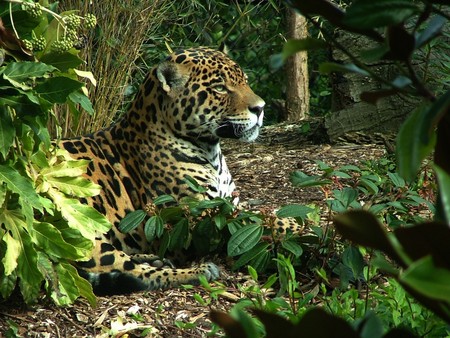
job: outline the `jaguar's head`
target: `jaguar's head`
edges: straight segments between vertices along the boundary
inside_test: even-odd
[[[263,122],[263,110],[265,102],[251,90],[248,84],[246,75],[238,65],[222,52],[206,48],[194,48],[177,52],[169,56],[167,60],[157,66],[153,71],[153,79],[158,87],[156,91],[159,115],[171,129],[175,136],[183,138],[211,143],[218,142],[219,138],[233,138],[245,141],[252,141],[256,139]]]

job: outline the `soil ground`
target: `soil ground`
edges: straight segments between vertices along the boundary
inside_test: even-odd
[[[209,318],[210,309],[227,311],[243,296],[237,285],[251,282],[240,272],[233,272],[219,259],[222,270],[221,282],[226,289],[226,293],[213,300],[202,287],[185,288],[154,292],[138,293],[124,296],[98,297],[98,305],[93,309],[85,300],[79,300],[72,306],[58,308],[49,301],[43,301],[33,306],[25,306],[18,297],[13,297],[6,302],[0,302],[0,338],[6,337],[12,322],[18,326],[18,334],[24,337],[137,337],[143,335],[149,337],[204,337],[210,331],[211,325]],[[381,157],[385,152],[384,147],[377,145],[345,145],[311,144],[295,125],[282,124],[265,128],[258,142],[246,144],[230,141],[224,142],[223,149],[240,194],[240,201],[249,208],[256,209],[266,207],[274,209],[286,204],[323,203],[324,196],[320,190],[312,188],[304,189],[295,188],[289,181],[289,174],[297,169],[309,174],[318,173],[316,160],[322,161],[334,167],[351,164],[357,164],[363,161]],[[201,305],[195,298],[202,298],[207,307]]]

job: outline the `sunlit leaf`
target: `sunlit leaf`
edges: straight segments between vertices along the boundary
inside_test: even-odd
[[[0,182],[4,182],[10,190],[20,195],[20,196],[26,203],[35,208],[42,211],[42,205],[36,192],[32,185],[31,181],[23,176],[17,171],[11,167],[4,165],[0,165]]]
[[[7,276],[11,275],[13,271],[17,268],[18,258],[21,253],[22,249],[21,245],[20,240],[15,238],[7,231],[3,237],[2,236],[2,240],[6,245],[6,251],[4,252],[4,256],[2,260],[3,265],[4,273]]]
[[[80,251],[75,247],[69,243],[65,241],[60,231],[56,227],[51,224],[44,222],[36,222],[32,225],[34,230],[32,234],[33,241],[41,248],[51,256],[73,260],[77,260],[81,259],[86,258],[86,252]]]
[[[54,190],[49,190],[49,194],[58,209],[71,227],[79,230],[83,236],[94,242],[95,237],[98,232],[105,233],[111,228],[111,225],[105,216],[92,207],[81,203],[80,200],[68,198],[61,193]]]

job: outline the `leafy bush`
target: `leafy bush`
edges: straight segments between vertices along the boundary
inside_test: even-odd
[[[445,85],[436,88],[434,93],[427,85],[426,70],[413,62],[418,53],[429,48],[438,41],[444,26],[449,21],[447,1],[354,1],[345,9],[325,0],[288,1],[314,24],[313,16],[319,15],[334,27],[370,38],[379,45],[374,49],[361,51],[359,55],[353,55],[333,39],[331,34],[325,32],[333,46],[348,55],[353,63],[344,65],[327,63],[320,66],[322,72],[354,72],[378,81],[383,87],[378,91],[361,93],[361,99],[373,103],[384,96],[399,95],[418,97],[423,101],[404,123],[397,138],[397,150],[398,173],[390,172],[385,178],[353,168],[336,171],[320,163],[325,174],[319,177],[312,177],[302,173],[294,173],[292,178],[295,183],[302,186],[314,185],[325,186],[337,179],[357,179],[359,185],[332,191],[324,189],[325,194],[331,193],[333,198],[327,200],[330,210],[337,212],[353,209],[336,217],[334,223],[338,231],[344,238],[364,247],[369,258],[374,258],[366,269],[361,263],[363,256],[350,249],[346,258],[342,255],[342,264],[348,268],[353,279],[359,278],[362,270],[370,271],[369,266],[393,276],[400,286],[424,306],[430,309],[445,321],[450,322],[450,264],[449,260],[450,222],[450,164],[447,153],[450,146],[448,138],[450,131],[450,92]],[[261,336],[261,321],[265,326],[266,336],[319,337],[415,337],[413,333],[395,328],[384,333],[380,318],[394,326],[399,325],[398,316],[403,311],[407,318],[409,313],[421,314],[412,319],[408,329],[422,326],[426,331],[416,331],[419,335],[441,336],[450,334],[441,324],[435,332],[427,325],[431,317],[414,302],[403,303],[405,294],[402,289],[396,290],[396,281],[390,280],[391,284],[387,290],[388,295],[394,293],[393,304],[386,295],[374,294],[370,301],[375,302],[382,301],[381,312],[376,317],[367,312],[367,301],[363,312],[358,304],[359,295],[350,289],[339,298],[350,300],[350,306],[346,308],[333,308],[337,315],[348,314],[349,309],[355,312],[353,328],[344,321],[317,309],[310,310],[298,321],[255,310],[258,322],[241,310],[232,311],[233,316],[212,312],[212,319],[224,328],[229,337]],[[431,154],[434,149],[434,162],[432,166],[438,185],[435,210],[420,194],[422,187],[413,182],[425,158]],[[322,43],[312,38],[300,41],[288,41],[276,62],[299,50],[317,48]],[[380,78],[367,67],[367,62],[391,63],[397,67],[398,74],[391,79]],[[362,192],[371,199],[380,197],[380,186],[389,181],[388,198],[371,204],[369,209],[377,215],[362,209],[357,200],[358,193]],[[433,211],[435,220],[431,222],[409,213],[405,205],[421,208],[426,205]],[[327,275],[318,268],[317,273],[326,281]],[[426,173],[418,182],[430,179]],[[335,301],[337,296],[332,296],[327,301]],[[387,231],[386,224],[392,227],[393,231]],[[367,272],[365,283],[370,283]],[[410,188],[415,186],[417,190],[411,192]],[[449,84],[444,78],[441,84]]]
[[[180,250],[187,250],[193,252],[197,257],[212,253],[222,252],[226,249],[227,254],[232,257],[239,257],[234,263],[233,268],[238,269],[249,263],[259,271],[264,271],[271,263],[277,252],[288,253],[297,256],[301,255],[302,248],[292,234],[278,235],[275,229],[275,215],[271,213],[255,213],[243,210],[239,211],[232,202],[232,198],[216,198],[209,200],[193,197],[184,198],[176,203],[175,199],[168,195],[162,195],[146,206],[146,210],[136,210],[126,215],[119,224],[119,229],[124,232],[130,231],[144,223],[144,231],[148,241],[152,242],[158,238],[159,248],[158,254],[162,257],[167,251],[172,252]],[[278,217],[294,217],[302,223],[312,209],[298,205],[292,205],[280,209],[277,213]],[[186,176],[185,180],[192,190],[200,195],[206,192],[205,188],[198,184],[192,177]]]
[[[92,80],[91,74],[78,72],[76,68],[81,64],[75,44],[79,34],[95,25],[95,18],[91,16],[80,17],[73,11],[57,14],[55,3],[46,7],[34,2],[14,0],[1,2],[0,7],[0,41],[8,41],[2,44],[2,60],[0,66],[0,140],[0,258],[0,293],[3,298],[9,297],[17,284],[25,301],[31,303],[37,300],[43,284],[48,293],[57,304],[68,304],[79,296],[87,297],[92,304],[95,300],[90,284],[78,276],[76,269],[68,262],[89,259],[96,231],[106,232],[110,226],[109,222],[94,209],[79,202],[79,198],[98,194],[100,187],[81,177],[89,162],[72,160],[67,152],[57,149],[53,143],[47,125],[54,115],[55,108],[63,106],[75,115],[82,109],[92,113],[92,107],[85,93],[85,84],[78,77],[86,77]]]

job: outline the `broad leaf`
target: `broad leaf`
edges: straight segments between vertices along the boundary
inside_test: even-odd
[[[281,243],[282,247],[292,254],[297,258],[301,256],[303,252],[303,248],[295,241],[291,239],[292,240],[285,240],[281,241]]]
[[[15,132],[16,130],[13,124],[13,121],[11,115],[7,109],[3,107],[0,107],[0,155],[1,153],[5,159],[11,146],[12,146],[14,138],[16,134]]]
[[[422,161],[431,151],[434,146],[433,130],[431,125],[427,129],[425,118],[431,110],[429,104],[422,104],[412,112],[405,122],[401,126],[397,139],[396,151],[399,168],[399,172],[402,177],[408,181],[413,180]]]
[[[276,213],[277,217],[283,218],[287,217],[300,218],[303,220],[307,217],[308,213],[309,213],[315,210],[311,208],[306,206],[296,204],[292,204],[292,205],[283,206],[283,207],[279,209]]]
[[[189,234],[189,223],[187,219],[183,219],[177,223],[174,227],[174,229],[170,232],[171,238],[168,249],[172,251],[179,249],[182,249],[184,246]]]
[[[365,76],[370,76],[370,74],[365,70],[359,67],[354,64],[340,64],[328,62],[326,62],[319,65],[319,71],[326,74],[334,72],[349,73],[354,73],[359,74]]]
[[[254,247],[259,241],[262,235],[263,231],[263,227],[259,225],[247,225],[240,229],[235,232],[231,237],[228,243],[228,247],[227,251],[229,256],[235,256],[243,253],[248,251]]]
[[[361,210],[352,210],[337,216],[334,220],[335,227],[341,235],[359,245],[366,246],[383,251],[393,258],[400,264],[404,263],[403,261],[394,248],[389,239],[385,229],[371,213]]]
[[[439,15],[435,15],[430,21],[426,27],[422,32],[416,36],[416,48],[420,48],[421,47],[427,43],[440,34],[442,29],[447,21],[448,20],[444,17]]]
[[[18,262],[18,258],[22,251],[20,240],[15,238],[11,236],[10,232],[6,232],[4,236],[3,235],[2,240],[6,245],[6,250],[4,256],[2,260],[4,271],[5,276],[10,276],[17,267]]]
[[[177,202],[173,196],[169,195],[161,195],[154,199],[153,204],[157,206],[160,205],[167,203]]]
[[[120,222],[118,227],[120,231],[126,233],[131,231],[138,227],[144,220],[147,215],[147,213],[143,210],[139,209],[131,212],[126,215]]]
[[[62,76],[47,79],[46,81],[39,85],[35,87],[36,92],[40,94],[44,99],[52,103],[65,103],[67,100],[69,95],[74,92],[80,89],[84,83]]]
[[[92,116],[94,113],[94,109],[92,105],[92,103],[87,96],[80,91],[75,91],[68,95],[69,100],[76,104],[80,104],[81,107]]]
[[[155,216],[150,217],[146,222],[144,228],[144,233],[146,238],[148,242],[152,242],[157,235],[158,239],[162,234],[163,229],[163,221],[160,217],[155,215]]]
[[[379,0],[375,1],[371,0],[359,0],[352,3],[347,10],[343,22],[349,26],[360,29],[367,29],[393,25],[401,23],[419,11],[419,7],[414,3],[408,0]]]
[[[435,265],[431,256],[427,256],[413,263],[412,263],[404,273],[400,275],[400,282],[404,283],[416,291],[424,295],[433,299],[444,301],[450,304],[450,270],[438,267]]]
[[[43,222],[35,222],[33,225],[34,230],[32,234],[33,241],[41,248],[51,257],[53,256],[58,258],[62,258],[72,260],[78,260],[86,258],[86,252],[80,251],[75,247],[65,241],[60,231],[51,224]]]
[[[68,195],[78,197],[87,197],[94,196],[99,194],[101,190],[100,186],[82,177],[47,177],[46,182],[55,188]]]
[[[44,63],[38,62],[27,62],[12,62],[7,65],[4,70],[3,75],[6,80],[11,81],[22,82],[28,80],[32,78],[42,77],[48,73],[52,72],[57,69],[50,65]]]
[[[353,273],[353,277],[356,279],[360,277],[362,275],[364,266],[364,259],[361,253],[357,248],[353,246],[348,246],[344,251],[342,255],[342,261],[345,266],[350,267]]]
[[[83,61],[78,57],[69,52],[61,53],[63,54],[54,52],[52,53],[46,53],[42,56],[41,61],[49,65],[51,65],[57,68],[62,72],[67,72],[68,69],[73,69],[80,65]]]
[[[268,243],[261,242],[257,244],[253,247],[253,248],[246,252],[241,255],[236,261],[233,265],[233,270],[235,270],[239,269],[260,255],[263,254],[268,251],[269,245]]]
[[[450,174],[445,171],[441,168],[437,166],[434,167],[439,185],[439,202],[437,202],[441,204],[442,209],[447,225],[450,225]]]
[[[92,285],[88,281],[83,278],[79,276],[77,271],[73,265],[63,262],[60,263],[62,271],[68,273],[71,277],[78,291],[79,295],[87,299],[92,307],[96,306],[97,301],[95,296],[93,292]]]
[[[51,198],[62,215],[67,221],[69,226],[80,231],[83,236],[93,241],[97,232],[106,233],[111,227],[111,225],[104,215],[100,213],[95,209],[87,205],[83,204],[78,200],[65,197],[63,194],[52,189],[48,192]]]
[[[22,199],[30,206],[35,208],[42,211],[42,205],[39,198],[34,189],[30,180],[24,177],[17,171],[11,167],[4,165],[0,165],[0,182],[4,182],[10,190],[20,195],[21,199]]]
[[[294,172],[290,174],[290,180],[292,184],[298,187],[304,187],[321,186],[330,184],[333,182],[329,179],[323,178],[319,176],[310,176],[302,172],[298,171],[294,171]]]

